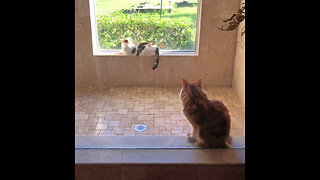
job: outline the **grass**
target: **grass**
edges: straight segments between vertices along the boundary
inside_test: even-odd
[[[107,15],[111,13],[113,11],[123,9],[131,9],[132,7],[132,5],[139,5],[140,2],[145,2],[143,1],[150,2],[151,5],[156,5],[162,1],[158,0],[96,0],[97,14],[98,15]],[[169,5],[169,4],[168,0],[163,0],[163,6],[165,6]],[[173,5],[176,3],[174,2],[181,2],[184,0],[171,0]],[[193,0],[189,2],[198,2],[195,0]]]
[[[139,5],[140,2],[146,2],[144,1],[150,2],[151,5],[156,5],[162,1],[158,0],[96,0],[96,3],[97,15],[107,16],[111,14],[112,12],[124,9],[132,9],[132,5]],[[172,13],[166,13],[162,14],[162,18],[178,19],[183,22],[186,22],[194,24],[191,28],[191,30],[193,35],[192,40],[195,41],[196,31],[197,9],[197,7],[186,7],[176,8],[175,2],[181,2],[184,0],[171,0],[174,7],[172,11]],[[169,1],[167,0],[163,0],[162,5],[165,6],[169,5]],[[160,17],[159,13],[154,13],[154,16]],[[197,0],[191,0],[188,2],[197,2]]]
[[[174,19],[179,18],[184,22],[190,22],[194,24],[191,28],[192,31],[195,36],[196,31],[196,27],[197,13],[197,7],[184,7],[182,8],[175,8],[173,11],[173,13],[167,13],[162,16],[164,18],[169,18]]]
[[[96,0],[97,15],[104,15],[106,16],[110,14],[114,11],[120,10],[123,9],[131,9],[133,4],[134,5],[138,5],[140,3],[138,2],[148,1],[153,5],[160,3],[160,0]],[[164,18],[179,18],[183,21],[186,22],[190,22],[194,24],[196,23],[197,13],[197,7],[185,7],[181,8],[174,8],[172,13],[167,13],[161,16]],[[163,0],[163,6],[169,5],[168,0]],[[175,2],[180,2],[184,0],[172,0],[172,3],[174,6]],[[189,2],[197,2],[193,0]]]

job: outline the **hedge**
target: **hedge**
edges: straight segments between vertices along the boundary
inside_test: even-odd
[[[179,19],[160,18],[154,14],[143,13],[127,14],[120,12],[115,12],[108,16],[98,16],[97,19],[99,42],[100,47],[104,49],[121,49],[121,42],[118,40],[130,37],[134,43],[145,42],[151,42],[156,45],[163,49],[174,49],[178,50],[185,49],[193,49],[194,43],[192,36],[192,32],[190,28],[193,24],[180,21]]]

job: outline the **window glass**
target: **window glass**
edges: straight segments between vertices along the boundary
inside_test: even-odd
[[[196,0],[185,1],[181,0],[95,0],[96,26],[98,36],[97,40],[99,50],[110,50],[121,49],[121,43],[120,39],[130,38],[133,43],[150,42],[160,47],[160,51],[165,50],[195,51],[197,34],[198,1]]]

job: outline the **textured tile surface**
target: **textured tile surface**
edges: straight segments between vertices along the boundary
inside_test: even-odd
[[[92,136],[93,135],[104,136],[127,135],[131,136],[150,135],[161,135],[184,136],[191,130],[191,126],[182,113],[181,108],[182,108],[179,97],[181,86],[167,87],[133,87],[114,87],[101,89],[79,88],[76,90],[75,105],[75,121],[76,135]],[[206,87],[204,88],[208,95],[209,99],[214,99],[222,101],[228,109],[231,117],[231,135],[236,135],[240,136],[244,135],[245,110],[233,89],[229,87]],[[146,124],[147,130],[140,132],[135,132],[134,127],[138,124]]]

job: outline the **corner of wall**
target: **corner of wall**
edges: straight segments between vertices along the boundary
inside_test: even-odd
[[[245,25],[245,21],[243,21],[239,26],[237,30],[237,36],[235,52],[234,61],[233,72],[232,83],[232,87],[238,96],[243,106],[245,106],[245,33],[242,37],[240,34],[242,29]],[[240,5],[245,2],[245,0],[240,0]]]

